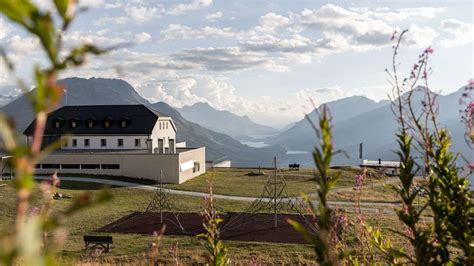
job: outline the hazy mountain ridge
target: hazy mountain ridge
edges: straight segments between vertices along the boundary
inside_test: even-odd
[[[258,124],[253,121],[247,116],[240,116],[228,111],[222,110],[217,110],[209,105],[210,104],[200,102],[190,106],[186,106],[177,109],[185,119],[189,120],[214,131],[226,134],[238,140],[246,140],[251,139],[255,136],[260,136],[276,134],[278,131],[271,127]]]
[[[152,104],[138,94],[132,86],[123,80],[117,79],[89,78],[91,79],[75,78],[69,78],[58,81],[67,87],[67,95],[64,96],[61,105],[82,105],[113,104],[143,104],[155,109],[172,117],[177,127],[177,137],[178,141],[186,141],[189,147],[198,147],[205,146],[206,150],[207,160],[213,160],[225,157],[233,161],[234,165],[243,166],[270,165],[272,156],[284,154],[284,149],[280,147],[271,147],[258,149],[249,147],[224,134],[211,131],[195,123],[187,121],[180,113],[164,102],[160,102]],[[21,133],[30,124],[33,119],[33,112],[25,94],[1,108],[0,111],[15,119],[17,131]]]
[[[363,142],[363,158],[374,159],[380,158],[388,160],[396,160],[397,158],[394,152],[397,148],[394,134],[398,128],[395,117],[388,101],[380,102],[381,103],[366,105],[372,101],[367,98],[361,101],[354,101],[338,100],[327,104],[333,117],[333,136],[335,147],[345,151],[351,158],[347,158],[341,154],[335,156],[333,164],[356,164],[360,163],[359,154],[359,143]],[[438,95],[439,111],[438,120],[441,126],[447,127],[453,139],[453,151],[459,151],[468,158],[474,153],[467,145],[464,140],[465,125],[460,122],[460,111],[461,107],[458,102],[464,88],[447,95]],[[290,150],[311,151],[316,142],[315,134],[308,121],[304,118],[291,129],[268,141],[274,145],[281,145]],[[417,91],[413,98],[416,105],[421,106],[422,94]],[[311,159],[309,155],[301,159],[310,164]],[[313,112],[310,116],[314,120],[318,119]],[[349,117],[343,117],[345,112]],[[364,104],[366,109],[361,108]]]

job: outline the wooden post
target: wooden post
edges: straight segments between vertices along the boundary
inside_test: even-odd
[[[160,223],[163,224],[163,209],[162,211],[163,205],[162,207],[163,203],[163,172],[164,171],[160,170]]]
[[[275,228],[277,228],[277,218],[278,220],[277,213],[277,168],[276,155],[274,158],[274,206],[275,224]]]

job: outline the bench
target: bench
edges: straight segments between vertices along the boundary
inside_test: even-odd
[[[292,169],[299,170],[300,165],[295,163],[293,164],[289,164],[289,169],[291,170]]]
[[[85,249],[95,249],[96,247],[100,247],[106,252],[110,252],[113,243],[112,236],[103,236],[85,235],[83,237],[85,244]]]

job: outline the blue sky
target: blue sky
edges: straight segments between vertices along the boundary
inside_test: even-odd
[[[400,55],[402,72],[408,72],[418,53],[430,45],[434,48],[431,82],[432,89],[445,94],[457,90],[473,77],[473,5],[472,1],[280,1],[243,1],[199,0],[162,1],[146,0],[128,1],[88,0],[79,2],[90,9],[80,15],[64,38],[67,47],[80,42],[92,42],[106,47],[124,43],[128,45],[100,58],[94,58],[83,68],[65,73],[63,77],[71,76],[121,78],[126,80],[151,101],[163,101],[177,107],[204,101],[219,109],[231,111],[241,115],[248,115],[259,123],[280,127],[299,119],[312,109],[310,98],[317,104],[354,95],[364,95],[375,100],[386,99],[391,89],[384,70],[390,64],[391,46],[390,38],[395,30],[410,29]],[[0,42],[20,68],[16,74],[28,81],[31,76],[31,62],[42,62],[36,41],[0,16]],[[18,93],[13,87],[14,81],[1,66],[0,71],[0,93],[7,98]],[[48,1],[36,0],[43,9],[52,8]]]

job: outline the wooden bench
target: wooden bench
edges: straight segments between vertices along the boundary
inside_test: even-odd
[[[291,170],[292,169],[299,170],[300,165],[295,163],[293,164],[289,164],[289,169]]]
[[[85,244],[85,249],[94,249],[97,247],[101,247],[106,252],[110,252],[113,243],[112,236],[103,236],[85,235],[83,237]]]

